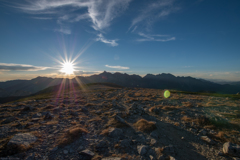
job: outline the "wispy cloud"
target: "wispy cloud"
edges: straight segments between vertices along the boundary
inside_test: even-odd
[[[32,17],[30,18],[41,20],[50,20],[54,18],[49,17]]]
[[[64,34],[71,34],[71,30],[70,29],[66,29],[60,28],[62,29],[57,29],[53,30],[56,32],[60,32]]]
[[[172,37],[168,35],[160,35],[156,34],[156,35],[145,34],[141,32],[140,32],[137,34],[141,36],[144,37],[136,40],[137,41],[141,42],[148,41],[157,41],[162,42],[171,41],[177,39],[174,37]]]
[[[113,66],[105,65],[105,67],[117,69],[131,69],[129,67],[117,66]]]
[[[112,20],[117,17],[127,9],[128,5],[131,0],[75,0],[32,0],[30,1],[26,1],[26,3],[22,3],[15,7],[20,9],[25,12],[31,14],[43,14],[56,18],[58,23],[65,22],[76,22],[85,19],[91,19],[92,23],[92,27],[96,30],[99,31],[103,30],[111,25]]]
[[[30,65],[22,64],[5,63],[0,63],[0,71],[34,71],[45,70],[49,68],[50,67],[43,67]]]
[[[113,40],[109,40],[105,38],[102,34],[98,34],[98,39],[97,37],[96,41],[100,41],[104,43],[108,44],[114,47],[114,46],[118,46],[118,45],[117,41],[116,43],[117,39]]]
[[[172,13],[173,13],[180,9],[180,8],[175,6],[174,4],[175,0],[162,0],[160,1],[159,1],[149,4],[138,16],[134,18],[129,29],[129,30],[132,29],[132,32],[136,30],[136,26],[140,25],[145,25],[145,26],[149,31],[149,29],[154,22],[171,14]]]

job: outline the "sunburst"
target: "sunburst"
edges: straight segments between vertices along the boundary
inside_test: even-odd
[[[66,74],[66,75],[70,75],[74,74],[75,69],[74,68],[74,63],[69,61],[70,62],[64,62],[62,65],[62,69],[60,71]]]

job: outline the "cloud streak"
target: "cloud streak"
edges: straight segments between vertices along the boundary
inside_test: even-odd
[[[113,66],[105,65],[105,67],[117,69],[131,69],[129,67],[117,66]]]
[[[43,0],[33,0],[27,1],[24,5],[23,3],[14,7],[20,9],[25,12],[31,14],[44,14],[50,17],[57,18],[57,23],[68,22],[76,22],[85,19],[90,19],[92,23],[91,27],[98,31],[101,31],[110,26],[112,21],[117,17],[123,13],[128,7],[130,0],[74,0],[47,0],[49,1]]]
[[[156,34],[156,35],[145,34],[141,32],[139,32],[138,35],[143,37],[144,38],[140,38],[135,41],[137,41],[141,42],[148,41],[156,41],[163,42],[172,41],[176,39],[175,37],[172,37],[168,35],[160,35]]]
[[[70,29],[66,29],[60,28],[62,29],[56,29],[53,31],[58,32],[69,35],[70,33],[71,35],[71,30]]]
[[[109,40],[105,38],[102,34],[98,34],[98,39],[97,37],[96,41],[99,41],[110,45],[114,47],[119,45],[118,44],[116,41],[119,41],[117,39],[113,40]]]
[[[133,33],[135,31],[137,26],[140,25],[144,25],[147,27],[148,31],[149,29],[154,22],[162,18],[166,17],[171,14],[179,10],[181,8],[174,6],[174,4],[175,0],[163,0],[153,3],[149,4],[138,16],[133,19],[130,28],[129,26],[129,30],[133,29],[132,30]]]
[[[45,70],[49,68],[50,67],[43,67],[30,65],[22,64],[5,63],[0,63],[0,71],[34,71]]]

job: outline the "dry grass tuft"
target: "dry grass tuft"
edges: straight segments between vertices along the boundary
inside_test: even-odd
[[[181,114],[185,115],[187,113],[185,111],[181,111]]]
[[[182,105],[188,108],[194,107],[192,103],[190,102],[182,102]]]
[[[75,140],[79,138],[81,136],[82,136],[83,133],[88,133],[88,132],[85,128],[79,127],[75,127],[71,128],[63,135],[58,139],[60,140],[58,144],[60,146],[64,146],[71,143]]]
[[[158,147],[160,148],[156,148],[155,151],[157,155],[158,158],[161,154],[162,156],[162,153],[164,149],[162,146],[162,148]]]
[[[92,160],[101,160],[103,156],[97,155],[93,157]]]
[[[183,116],[181,119],[182,121],[191,122],[193,121],[193,119],[186,116]]]
[[[103,131],[99,134],[102,135],[107,136],[109,132],[109,129],[106,129],[102,130]]]
[[[223,131],[219,131],[221,132],[218,132],[218,134],[214,136],[220,139],[226,139],[224,138],[225,134]]]
[[[45,109],[51,109],[55,107],[54,105],[47,105],[47,106],[43,108]]]
[[[202,116],[199,117],[194,120],[195,123],[201,126],[208,125],[210,124],[210,120],[206,117]]]
[[[174,124],[175,126],[179,126],[181,124],[179,122],[175,122]]]
[[[177,108],[174,106],[165,106],[161,108],[164,110],[173,110]]]
[[[54,125],[60,123],[57,121],[49,121],[44,124],[48,125]]]
[[[115,119],[116,118],[112,118],[109,120],[107,125],[113,127],[120,128],[124,127],[128,127],[128,125],[120,122]]]
[[[145,131],[150,132],[156,129],[156,122],[148,121],[144,119],[141,119],[137,121],[134,125],[137,129],[141,131]]]
[[[114,148],[121,148],[119,144],[118,143],[114,145]]]
[[[216,129],[216,126],[212,125],[208,125],[204,126],[204,129]]]

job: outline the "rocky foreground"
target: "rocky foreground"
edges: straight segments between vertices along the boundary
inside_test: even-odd
[[[0,143],[1,147],[0,152],[0,159],[24,159],[28,160],[41,159],[51,159],[114,160],[136,159],[153,160],[167,160],[217,159],[221,160],[226,159],[235,159],[236,160],[240,158],[240,134],[239,130],[220,130],[213,125],[210,120],[203,111],[209,97],[205,96],[195,95],[173,94],[167,99],[163,97],[163,90],[147,89],[115,89],[104,90],[100,89],[94,90],[79,91],[65,94],[60,97],[47,99],[35,100],[34,99],[22,102],[18,102],[0,105]],[[239,103],[239,101],[233,103]]]

